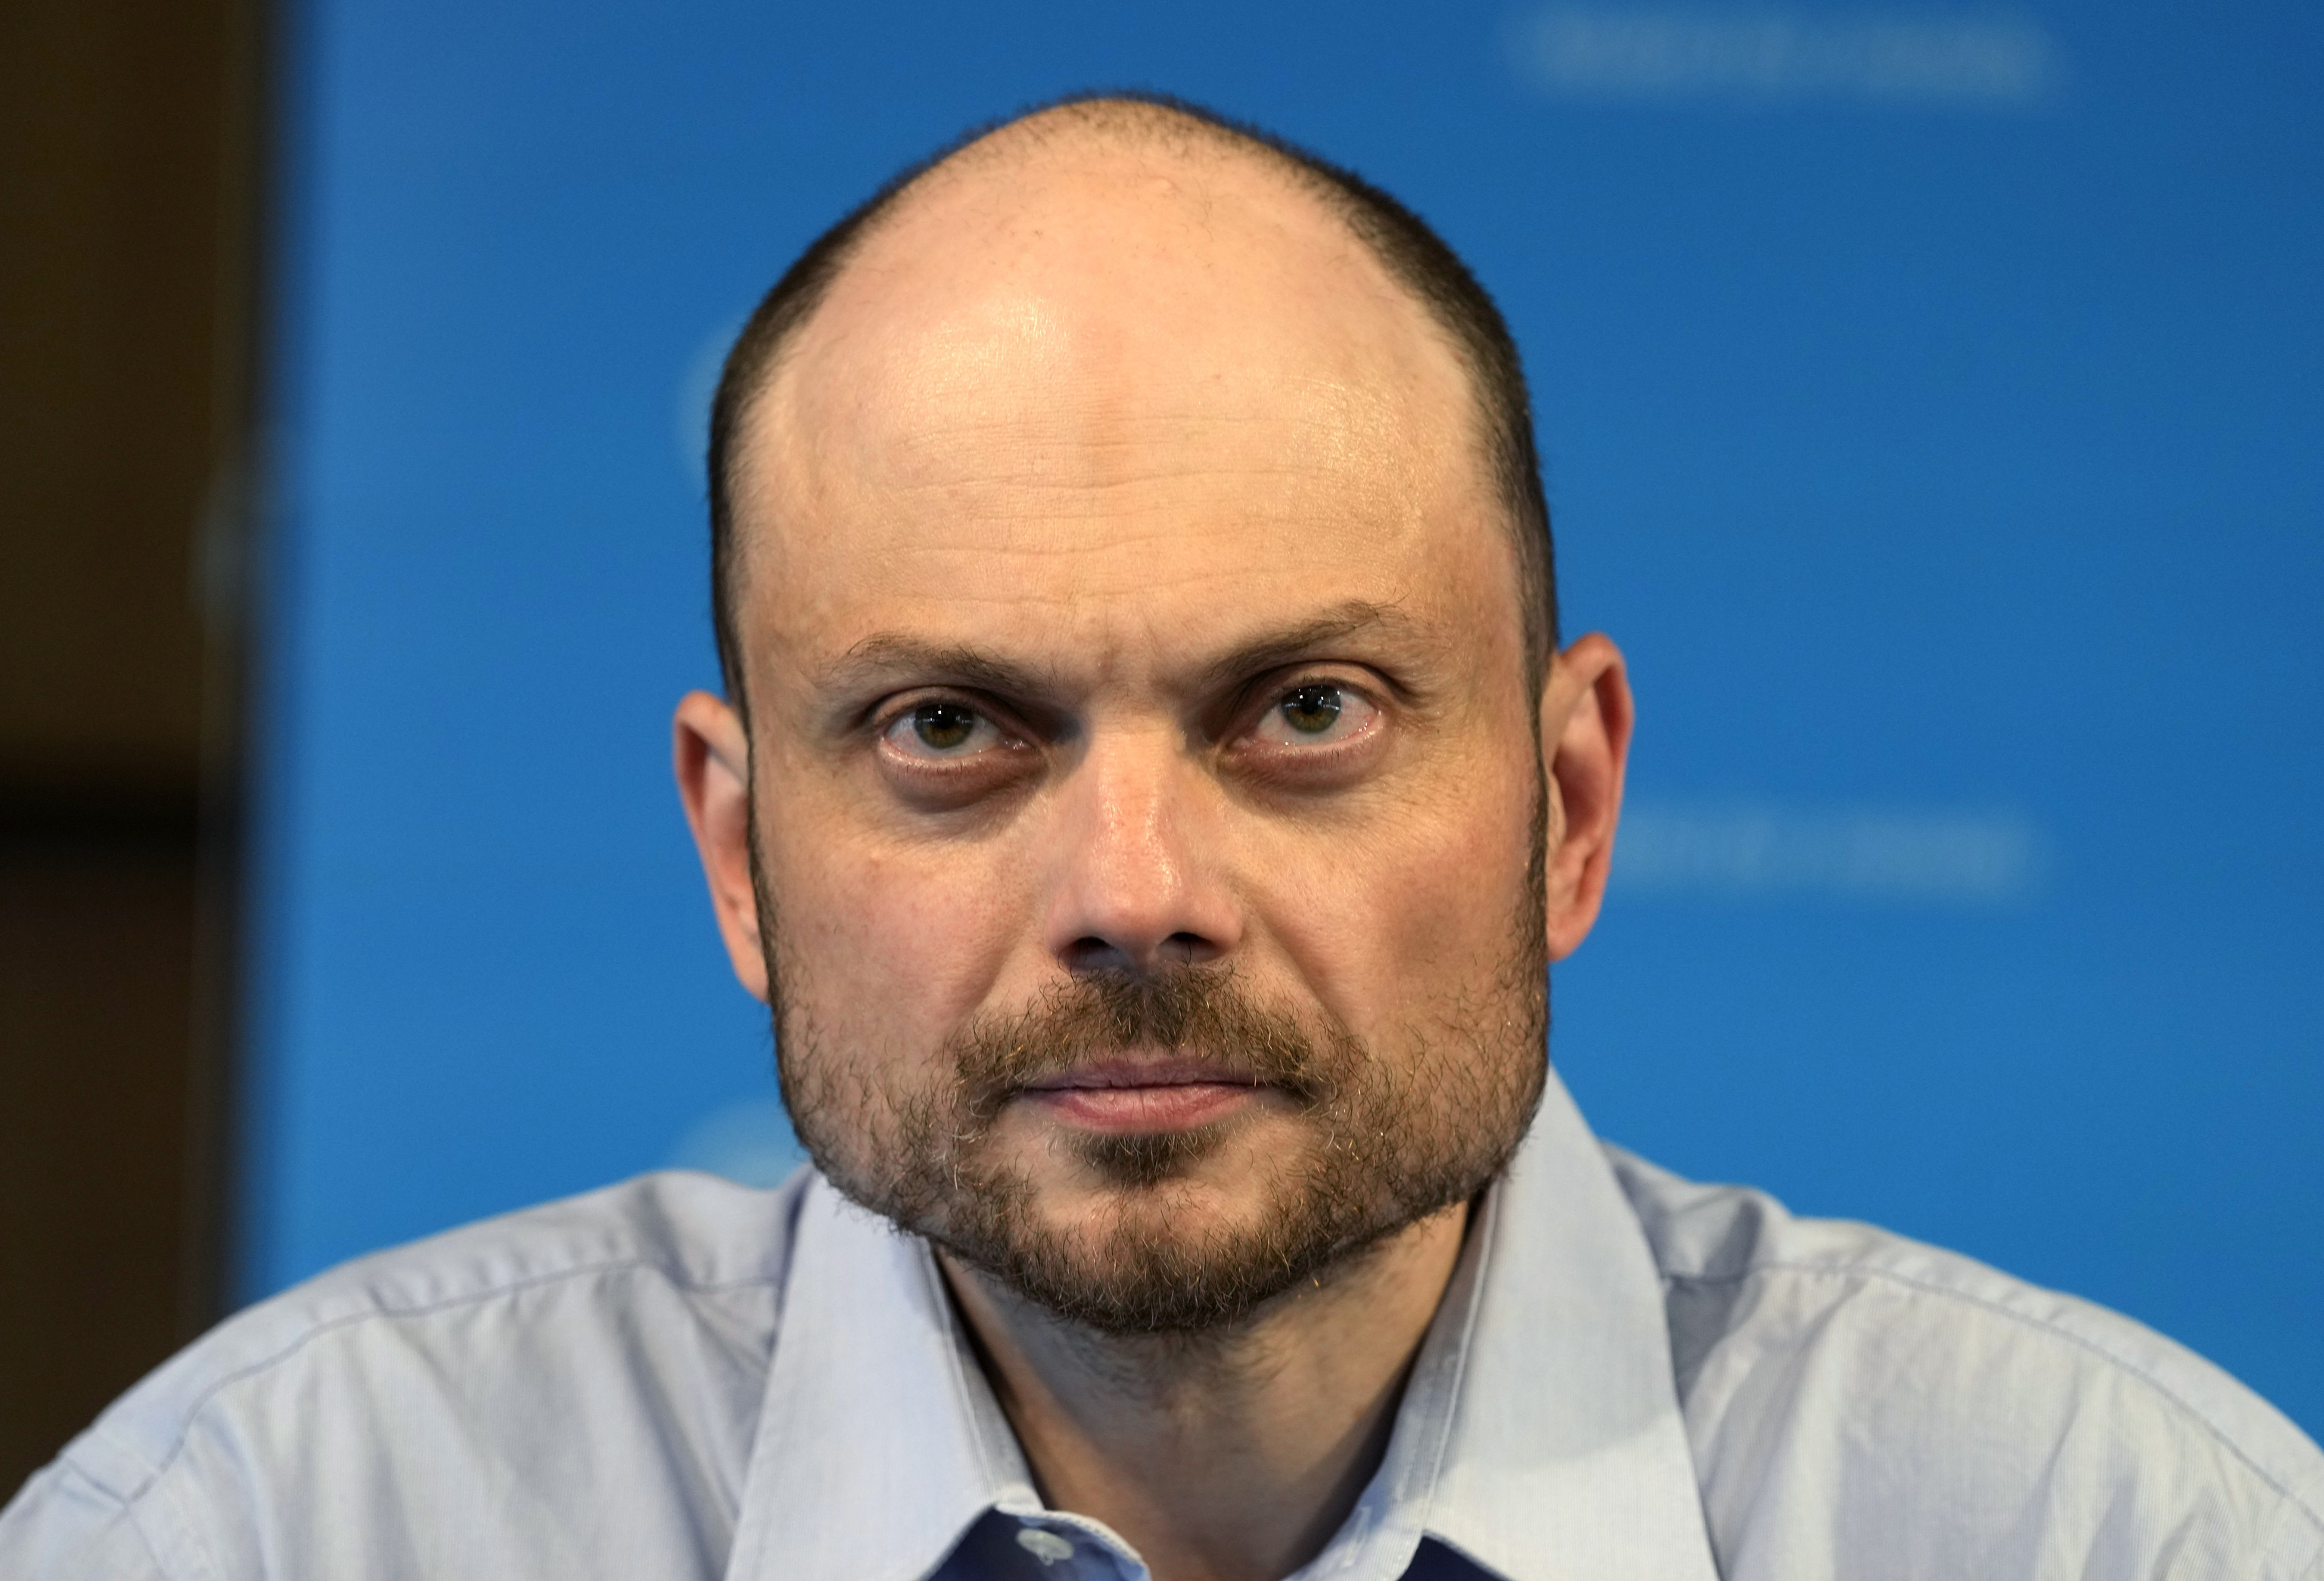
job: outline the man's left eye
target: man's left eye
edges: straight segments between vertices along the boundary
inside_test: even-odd
[[[1297,685],[1280,696],[1259,722],[1257,734],[1272,744],[1295,747],[1334,744],[1361,732],[1378,712],[1370,700],[1352,689],[1334,683],[1317,682]]]
[[[967,704],[947,699],[936,699],[920,703],[892,720],[883,733],[890,746],[908,757],[927,759],[954,759],[969,757],[1004,743],[1001,733],[991,720]]]

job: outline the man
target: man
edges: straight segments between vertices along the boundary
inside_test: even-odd
[[[1632,712],[1618,653],[1596,634],[1558,647],[1545,518],[1516,355],[1491,303],[1417,220],[1352,179],[1177,106],[1114,99],[1058,105],[976,140],[884,193],[805,255],[742,336],[713,419],[715,580],[726,696],[689,695],[676,718],[677,775],[736,973],[773,1008],[785,1097],[816,1166],[773,1194],[657,1176],[357,1263],[237,1318],[116,1405],[0,1518],[7,1576],[1531,1577],[2324,1576],[2324,1456],[2232,1381],[2132,1323],[1872,1229],[1796,1221],[1753,1192],[1693,1187],[1592,1141],[1545,1062],[1545,970],[1589,933],[1609,863]]]

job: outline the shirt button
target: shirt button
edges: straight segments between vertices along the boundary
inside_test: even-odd
[[[1016,1540],[1022,1549],[1039,1560],[1045,1568],[1063,1560],[1070,1560],[1076,1551],[1071,1541],[1049,1530],[1031,1525],[1024,1525],[1018,1533]]]

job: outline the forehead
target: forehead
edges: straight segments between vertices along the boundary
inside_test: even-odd
[[[881,619],[974,624],[1049,605],[1051,620],[1153,628],[1309,596],[1406,603],[1482,556],[1502,576],[1497,510],[1479,457],[1469,383],[1457,358],[1426,315],[1321,201],[1252,162],[1101,146],[943,174],[872,234],[784,356],[742,433],[734,483],[743,562],[738,623],[746,642],[847,644]]]

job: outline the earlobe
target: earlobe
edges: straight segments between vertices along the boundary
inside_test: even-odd
[[[1582,636],[1556,657],[1542,702],[1542,745],[1550,804],[1548,808],[1545,934],[1551,961],[1563,959],[1579,946],[1596,922],[1609,874],[1633,721],[1633,703],[1620,651],[1601,633]]]
[[[764,1002],[768,989],[750,850],[752,795],[749,740],[741,718],[724,700],[704,692],[692,692],[681,700],[673,721],[673,766],[679,795],[702,863],[716,921],[737,978],[752,995]]]

